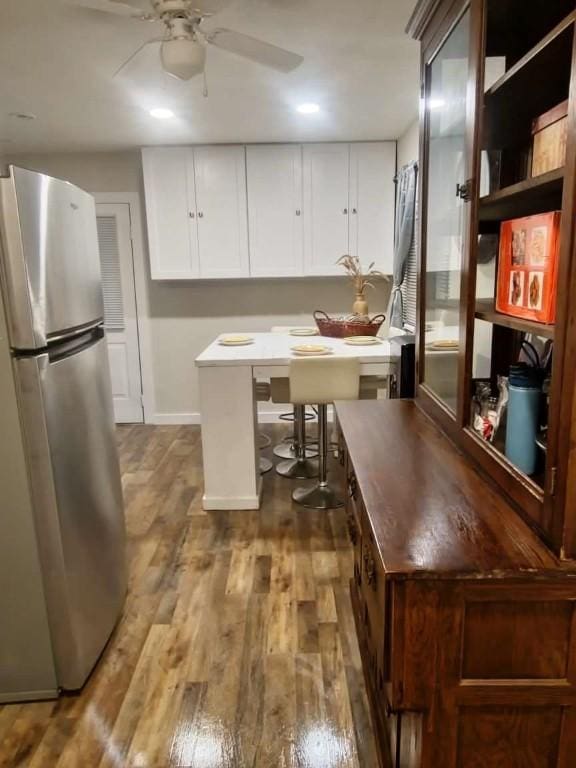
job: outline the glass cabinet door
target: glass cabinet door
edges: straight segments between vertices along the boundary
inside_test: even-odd
[[[461,17],[428,66],[426,87],[427,133],[427,184],[424,203],[426,214],[423,290],[424,294],[424,311],[422,321],[422,332],[424,340],[423,383],[455,413],[458,405],[458,371],[459,349],[464,340],[460,338],[460,301],[462,265],[467,217],[466,200],[466,146],[467,90],[469,68],[470,12],[468,9]]]

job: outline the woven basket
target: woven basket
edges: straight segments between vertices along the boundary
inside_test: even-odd
[[[339,320],[331,318],[324,312],[320,310],[316,310],[313,315],[320,333],[323,336],[337,338],[342,338],[352,336],[376,336],[386,317],[382,314],[376,315],[370,321]]]

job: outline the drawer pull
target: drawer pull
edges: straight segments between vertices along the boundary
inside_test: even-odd
[[[348,486],[349,494],[350,498],[356,500],[358,487],[356,478],[354,474],[351,474],[348,479]]]
[[[347,525],[349,537],[353,546],[357,545],[358,537],[358,533],[356,523],[353,515],[349,513],[347,516]]]
[[[367,581],[368,585],[372,586],[373,590],[376,590],[376,570],[374,558],[373,558],[367,545],[365,545],[363,557],[364,561],[364,568],[366,573]]]

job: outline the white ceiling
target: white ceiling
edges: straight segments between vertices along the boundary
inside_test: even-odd
[[[210,47],[207,68],[209,98],[203,98],[201,78],[183,84],[161,73],[156,51],[152,46],[119,77],[112,80],[113,71],[146,39],[158,36],[159,26],[77,9],[60,0],[0,0],[0,153],[123,149],[142,145],[175,143],[339,140],[397,138],[417,115],[418,91],[418,46],[403,33],[414,0],[237,0],[204,25],[233,28],[302,54],[306,62],[287,76]],[[177,117],[166,122],[150,118],[148,109],[160,106],[172,108]],[[319,115],[299,115],[294,106],[311,100],[322,106]],[[23,121],[9,115],[16,112],[35,113],[37,120]]]

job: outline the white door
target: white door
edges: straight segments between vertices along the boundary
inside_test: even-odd
[[[142,386],[137,321],[137,314],[129,205],[120,203],[108,204],[98,203],[96,207],[98,239],[99,243],[104,301],[104,318],[110,365],[115,419],[117,423],[143,423]]]
[[[164,280],[191,279],[199,277],[199,260],[196,227],[195,194],[192,149],[184,147],[159,147],[143,149],[142,154],[151,272],[152,279]]]
[[[334,264],[341,256],[348,253],[349,243],[349,144],[312,144],[303,146],[304,185],[305,273],[312,275],[342,274],[342,269]]]
[[[200,278],[222,278],[249,277],[249,270],[245,146],[212,146],[193,148],[196,203],[196,215],[199,251]]]
[[[365,266],[375,261],[376,268],[387,274],[392,274],[393,266],[395,193],[394,177],[396,172],[396,148],[394,141],[350,144],[350,255],[357,255]]]
[[[246,147],[250,256],[250,275],[263,277],[301,276],[303,272],[303,246],[302,149],[300,145],[262,145]]]

